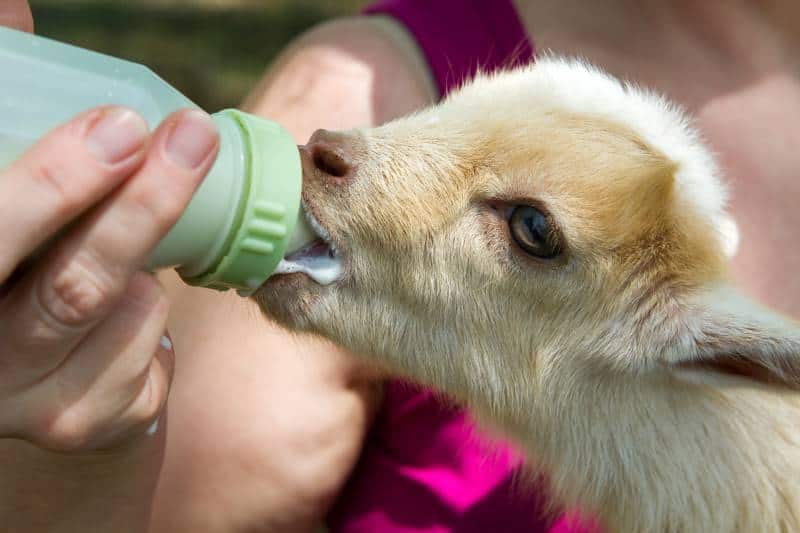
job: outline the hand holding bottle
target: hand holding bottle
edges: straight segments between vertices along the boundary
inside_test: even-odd
[[[151,135],[143,118],[131,111],[117,106],[93,109],[52,131],[0,174],[0,227],[5,228],[0,253],[0,437],[19,437],[49,449],[78,452],[109,446],[146,429],[157,416],[167,396],[173,363],[171,346],[164,334],[168,303],[155,278],[139,271],[151,252],[176,221],[216,158],[219,141],[213,122],[201,111],[181,111],[169,116]],[[22,265],[26,257],[57,233],[60,237],[28,264]]]
[[[153,277],[139,271],[176,267],[186,283],[222,290],[233,288],[244,294],[252,293],[275,269],[285,255],[303,247],[316,238],[300,210],[301,170],[299,152],[291,135],[275,123],[235,110],[222,110],[211,117],[146,67],[26,33],[0,28],[0,118],[0,228],[11,228],[0,245],[0,437],[18,436],[50,449],[84,450],[107,445],[150,423],[165,401],[171,365],[170,341],[160,341],[166,318],[166,301]],[[84,113],[47,134],[58,123],[80,112]],[[0,6],[0,23],[12,14]]]

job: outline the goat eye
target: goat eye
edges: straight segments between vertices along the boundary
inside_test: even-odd
[[[512,209],[509,221],[509,225],[512,236],[517,245],[527,253],[536,257],[546,259],[555,257],[561,253],[561,247],[557,233],[546,216],[536,208],[529,206],[517,206]]]

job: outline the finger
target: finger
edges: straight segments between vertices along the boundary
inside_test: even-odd
[[[26,420],[31,424],[25,431],[37,444],[62,451],[85,451],[109,446],[137,433],[143,433],[158,415],[166,402],[174,365],[173,350],[162,341],[168,313],[168,301],[164,292],[152,276],[138,272],[132,279],[129,289],[112,315],[90,333],[59,368],[37,386],[35,413],[27,413]]]
[[[130,405],[128,410],[124,414],[122,418],[127,424],[118,424],[108,432],[104,442],[99,444],[106,446],[127,440],[143,433],[154,435],[158,429],[158,421],[164,412],[175,369],[175,354],[171,339],[167,332],[160,337],[159,345],[149,367],[146,388]]]
[[[0,4],[0,26],[4,26],[28,32],[33,32],[33,20],[30,8],[27,0],[3,0]]]
[[[157,351],[150,368],[150,383],[151,391],[167,390],[167,395],[163,397],[166,400],[174,378],[175,366],[175,361],[174,346],[171,337],[167,331],[161,338],[159,344],[161,349]],[[164,401],[158,406],[158,413],[153,421],[145,420],[148,425],[146,431],[146,435],[154,435],[158,432],[159,426],[159,421],[164,413],[166,402]],[[147,413],[150,408],[147,403],[141,404],[134,406],[134,411],[138,407],[143,408]],[[150,394],[147,401],[152,402],[160,397]],[[140,428],[133,428],[133,431],[138,432]]]
[[[126,183],[65,241],[66,253],[87,251],[94,255],[99,263],[110,271],[140,268],[146,261],[152,250],[177,221],[216,158],[219,140],[215,125],[209,116],[201,111],[188,110],[171,115],[155,132],[152,145],[144,164],[133,179]]]
[[[145,162],[139,170],[60,242],[43,264],[12,289],[6,300],[0,322],[0,343],[4,338],[25,356],[44,368],[61,360],[93,326],[105,317],[124,291],[130,277],[145,261],[151,250],[177,220],[215,158],[218,145],[216,129],[208,116],[198,111],[184,111],[171,116],[155,133]]]
[[[0,283],[5,280],[21,261],[30,254],[61,227],[73,220],[131,175],[144,159],[147,136],[147,126],[143,119],[130,110],[114,107],[107,107],[86,112],[47,135],[0,175],[0,227],[15,229],[5,233],[0,244]]]

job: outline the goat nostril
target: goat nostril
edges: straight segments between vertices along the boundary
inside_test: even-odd
[[[330,147],[323,145],[315,145],[312,152],[314,165],[323,172],[334,177],[342,178],[346,176],[351,172],[352,166],[348,160],[341,154]]]

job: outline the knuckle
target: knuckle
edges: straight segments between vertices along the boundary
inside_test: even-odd
[[[160,414],[167,400],[169,390],[167,382],[154,383],[152,379],[148,379],[147,383],[133,404],[129,413],[130,424],[139,427],[145,427],[150,425]]]
[[[85,201],[83,188],[75,186],[75,180],[70,180],[65,177],[63,168],[51,160],[38,161],[30,170],[29,174],[32,180],[53,198],[52,206],[56,216],[67,216],[82,208]]]
[[[64,452],[75,452],[84,451],[90,448],[93,439],[94,425],[88,416],[77,409],[67,409],[56,414],[47,422],[34,431],[34,442],[48,449]]]
[[[132,276],[128,284],[124,297],[125,302],[136,305],[145,310],[152,320],[158,321],[163,329],[166,324],[170,308],[170,301],[164,289],[154,276],[145,272],[135,272]]]
[[[12,353],[26,355],[24,359],[26,368],[35,369],[41,372],[43,369],[41,365],[45,365],[46,370],[50,370],[60,363],[60,359],[54,361],[51,357],[43,357],[39,354],[51,354],[53,347],[63,343],[64,332],[59,328],[54,326],[50,320],[40,318],[26,325],[24,330],[8,336],[5,340]]]
[[[171,308],[170,301],[163,289],[159,286],[155,301],[151,309],[151,313],[155,320],[157,320],[160,325],[161,331],[166,330],[167,323]]]
[[[133,194],[131,200],[136,211],[149,219],[159,228],[168,228],[175,224],[183,211],[184,203],[179,200],[180,195],[174,195],[163,189],[159,190],[151,186],[145,186]]]
[[[119,290],[112,276],[96,266],[96,261],[84,259],[85,253],[79,253],[62,268],[58,270],[51,282],[40,285],[40,304],[45,313],[59,324],[70,326],[79,326],[98,319],[108,310]]]

